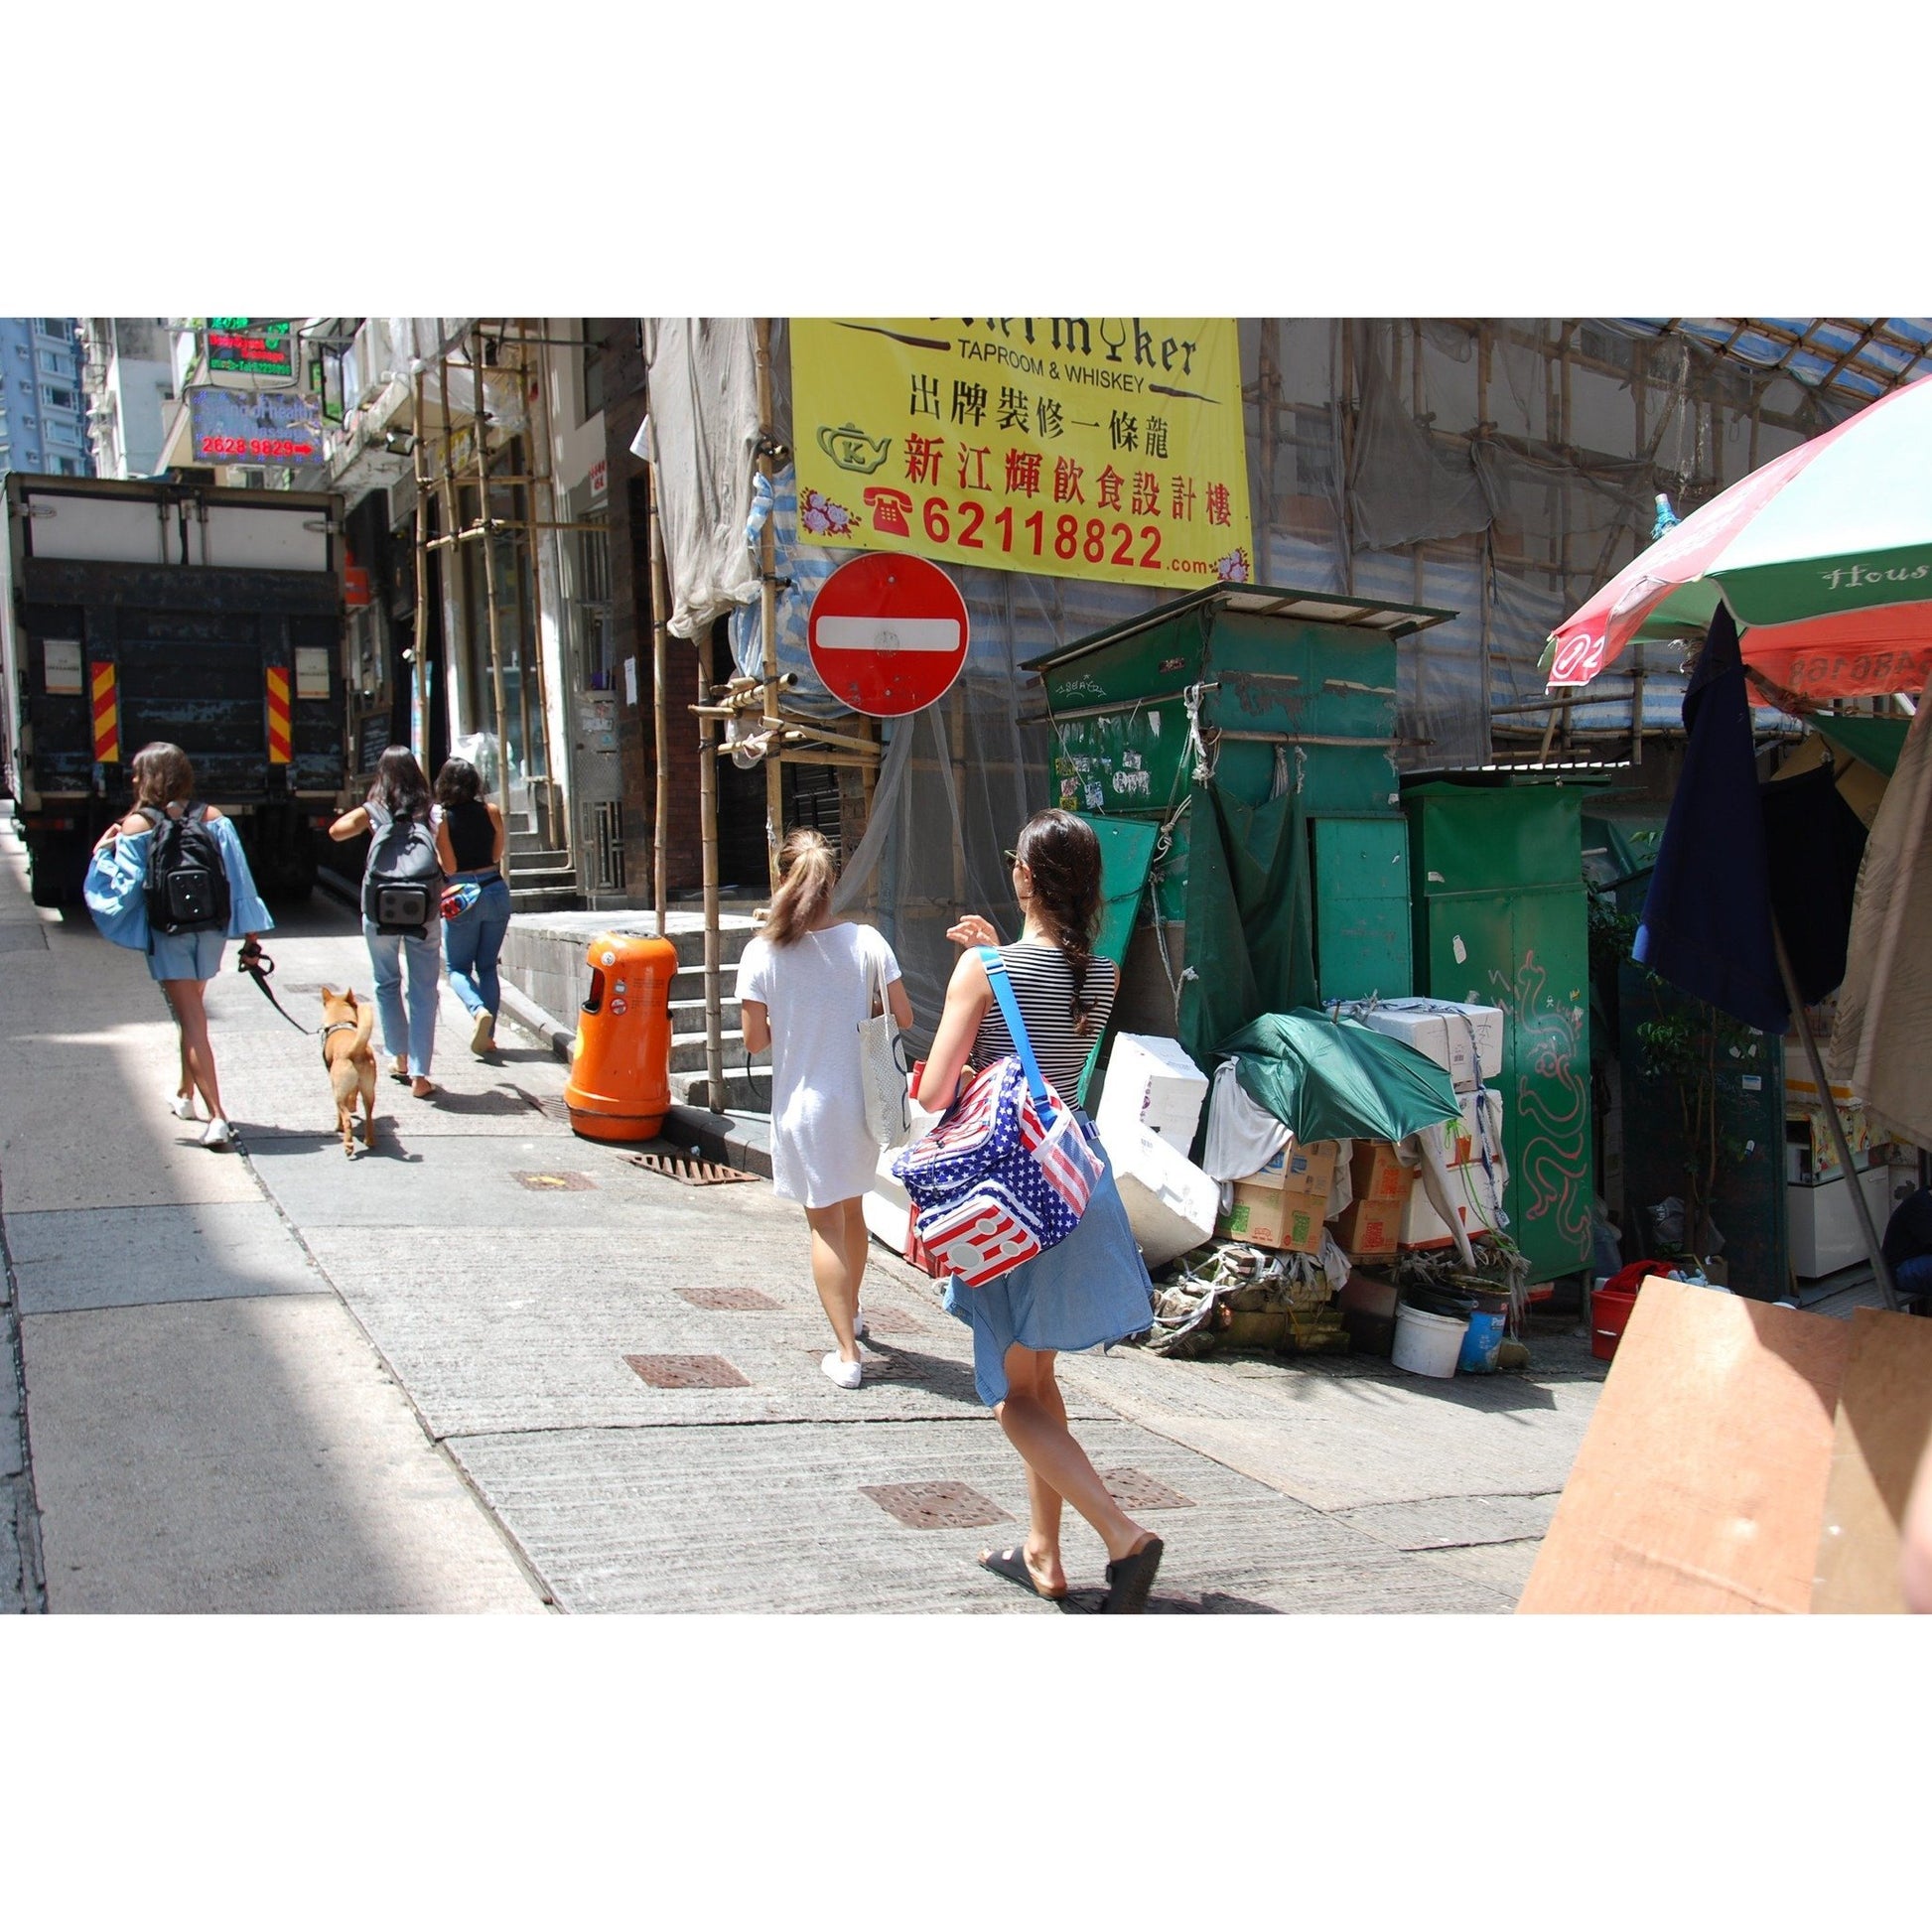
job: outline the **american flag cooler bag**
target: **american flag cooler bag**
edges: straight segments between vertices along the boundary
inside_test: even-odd
[[[1077,1225],[1103,1171],[1075,1114],[1041,1078],[998,955],[985,948],[981,954],[1020,1054],[1004,1057],[983,1071],[936,1127],[895,1159],[893,1170],[915,1205],[915,1234],[937,1263],[968,1287],[982,1286],[1062,1241]]]

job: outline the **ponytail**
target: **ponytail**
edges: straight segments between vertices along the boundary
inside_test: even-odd
[[[839,870],[829,845],[818,831],[801,827],[787,834],[778,854],[779,884],[773,894],[763,931],[774,946],[790,946],[830,911]]]
[[[1015,858],[1031,872],[1035,912],[1050,926],[1073,981],[1074,994],[1070,1014],[1073,1034],[1086,1037],[1097,1002],[1085,994],[1086,979],[1093,962],[1092,942],[1098,924],[1101,902],[1101,857],[1098,839],[1090,826],[1069,812],[1056,808],[1036,814],[1023,829],[1016,847]]]

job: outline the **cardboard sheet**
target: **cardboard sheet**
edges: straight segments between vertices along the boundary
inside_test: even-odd
[[[1645,1283],[1519,1606],[1522,1612],[1804,1612],[1810,1608],[1820,1526],[1832,1462],[1835,1417],[1852,1329],[1844,1322],[1653,1277]]]
[[[1849,1354],[1841,1386],[1811,1607],[1816,1612],[1902,1612],[1905,1607],[1899,1582],[1899,1530],[1915,1471],[1932,1424],[1932,1321],[1895,1312],[1861,1308],[1853,1312]]]

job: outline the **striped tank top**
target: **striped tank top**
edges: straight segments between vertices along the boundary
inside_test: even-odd
[[[1097,955],[1088,967],[1083,993],[1093,1004],[1084,1035],[1074,1034],[1071,1013],[1074,979],[1058,946],[1024,940],[998,949],[1007,966],[1010,983],[1042,1074],[1059,1095],[1070,1100],[1077,1091],[1079,1076],[1094,1044],[1104,1031],[1117,992],[1119,972],[1113,961]],[[979,1071],[1015,1049],[997,1001],[983,1019],[972,1048],[972,1065]]]

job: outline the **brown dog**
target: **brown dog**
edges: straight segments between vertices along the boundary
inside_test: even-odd
[[[337,1118],[345,1156],[355,1157],[352,1132],[355,1101],[359,1092],[363,1110],[363,1146],[372,1148],[374,1103],[377,1076],[376,1061],[370,1043],[375,1017],[374,1003],[360,1003],[351,989],[339,994],[327,986],[320,989],[325,1020],[321,1048],[336,1102]]]

